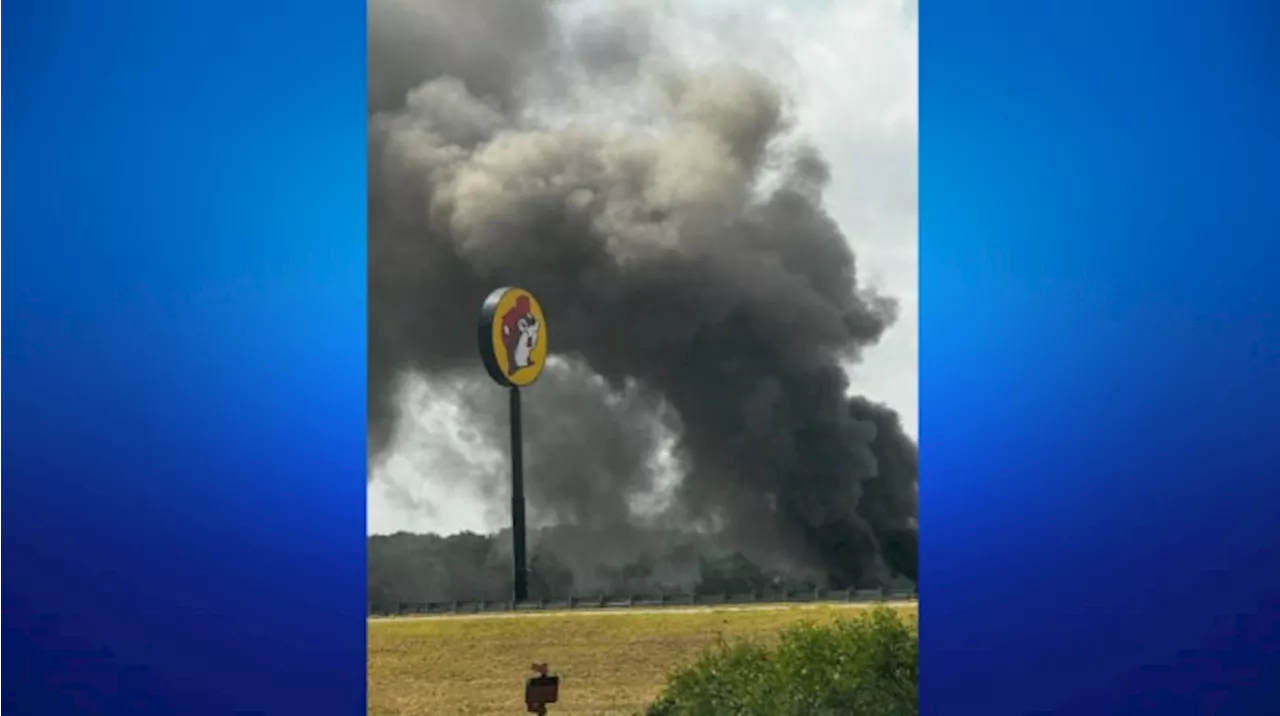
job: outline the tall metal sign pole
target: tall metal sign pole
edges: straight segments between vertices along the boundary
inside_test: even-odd
[[[545,319],[540,305],[533,295],[521,288],[505,287],[494,290],[482,304],[478,328],[479,349],[486,369],[491,378],[509,391],[512,477],[511,494],[515,601],[528,600],[528,585],[521,415],[521,389],[533,383],[541,373],[547,356],[547,339]]]

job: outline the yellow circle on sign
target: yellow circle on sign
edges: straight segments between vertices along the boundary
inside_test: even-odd
[[[526,386],[534,382],[542,371],[547,355],[547,333],[545,319],[541,306],[533,295],[523,289],[513,288],[506,291],[498,301],[491,319],[492,355],[503,378],[513,386]]]

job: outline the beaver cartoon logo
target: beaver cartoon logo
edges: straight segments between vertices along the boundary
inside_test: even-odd
[[[479,327],[479,346],[487,372],[499,385],[516,388],[527,386],[535,381],[545,365],[547,353],[547,331],[545,318],[536,297],[523,289],[507,287],[499,289],[490,294],[482,306]]]
[[[520,295],[513,306],[502,315],[501,320],[502,334],[507,353],[507,374],[512,375],[521,370],[533,366],[533,354],[537,347],[540,334],[540,323],[531,310],[530,296]]]

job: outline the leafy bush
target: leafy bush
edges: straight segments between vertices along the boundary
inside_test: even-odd
[[[695,662],[671,674],[665,691],[645,714],[649,716],[913,716],[918,713],[918,630],[889,608],[878,608],[864,615],[827,626],[808,624],[786,631],[774,647],[756,643],[721,643],[701,655]]]

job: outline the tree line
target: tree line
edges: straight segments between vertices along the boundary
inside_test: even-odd
[[[589,534],[554,528],[531,534],[529,588],[532,599],[554,599],[602,595],[647,595],[682,593],[713,594],[812,590],[818,587],[912,586],[916,574],[901,574],[890,582],[874,585],[825,585],[813,573],[768,568],[738,551],[718,549],[714,544],[690,535],[668,534],[633,541],[629,553],[622,557],[602,547],[602,541]],[[489,536],[468,532],[448,536],[406,533],[368,537],[368,605],[374,612],[394,612],[400,603],[459,600],[509,600],[513,587],[509,530]]]

